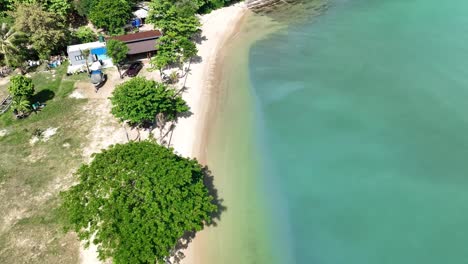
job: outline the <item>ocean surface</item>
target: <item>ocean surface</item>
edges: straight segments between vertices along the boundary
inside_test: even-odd
[[[288,20],[262,22],[287,26],[250,43],[234,44],[223,68],[223,90],[214,129],[209,143],[208,162],[215,176],[215,183],[226,206],[219,226],[210,230],[211,247],[205,250],[211,255],[210,263],[283,263],[360,264],[468,263],[468,0],[331,0],[327,9],[319,15],[297,20],[294,15]],[[245,24],[246,33],[261,29],[254,15]]]

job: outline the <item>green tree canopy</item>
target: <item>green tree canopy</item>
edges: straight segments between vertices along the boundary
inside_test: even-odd
[[[166,120],[169,121],[176,119],[178,113],[183,113],[189,110],[188,106],[181,96],[176,94],[175,90],[161,83],[146,79],[142,77],[136,77],[122,84],[118,85],[112,94],[111,100],[112,104],[112,114],[121,121],[127,121],[133,125],[143,124],[145,122],[151,122],[155,120],[156,115],[163,114]]]
[[[111,58],[113,62],[116,66],[119,72],[120,77],[122,78],[122,76],[119,65],[123,63],[125,60],[127,56],[129,49],[127,45],[121,41],[113,39],[111,39],[107,42],[106,46],[107,50],[107,55]]]
[[[151,58],[150,63],[152,65],[153,69],[155,68],[160,70],[162,76],[162,71],[171,64],[174,63],[176,55],[171,51],[167,52],[159,50],[157,51],[159,52],[155,56]]]
[[[13,110],[17,112],[18,114],[23,115],[27,113],[31,110],[31,106],[30,101],[24,98],[19,97],[14,99],[11,106]]]
[[[150,4],[150,11],[147,19],[149,23],[153,23],[155,27],[159,28],[166,34],[169,32],[173,32],[180,36],[185,37],[189,39],[195,35],[199,30],[200,24],[199,19],[195,16],[198,6],[196,1],[181,1],[161,0],[159,1],[152,1]]]
[[[173,32],[169,32],[158,39],[158,52],[155,57],[152,58],[151,63],[159,69],[162,70],[168,66],[172,64],[176,64],[180,65],[187,61],[191,58],[196,55],[198,51],[195,44],[191,41],[185,37]]]
[[[60,15],[63,18],[67,18],[67,17],[70,13],[72,6],[71,0],[48,0],[43,2],[47,11]]]
[[[75,42],[81,43],[85,43],[92,42],[96,41],[98,37],[94,31],[90,28],[86,26],[81,26],[74,32],[73,33],[73,37]]]
[[[226,6],[231,3],[238,1],[236,0],[198,0],[199,4],[198,13],[208,13],[213,10]]]
[[[42,6],[38,4],[21,4],[16,6],[16,9],[12,15],[15,17],[15,27],[16,29],[29,35],[30,42],[39,55],[40,59],[48,59],[52,52],[56,51],[60,47],[64,46],[66,37],[67,29],[62,18],[58,15],[44,10]]]
[[[35,90],[34,88],[34,84],[32,83],[32,79],[23,75],[16,75],[10,78],[10,85],[8,88],[9,93],[15,98],[21,98],[28,99],[33,95]]]
[[[5,2],[7,3],[6,8],[10,10],[14,10],[16,5],[27,4],[35,4],[39,5],[45,9],[43,10],[46,10],[55,14],[59,15],[64,18],[68,15],[71,10],[72,4],[72,0],[6,0]],[[1,3],[3,1],[1,0],[0,0]]]
[[[178,156],[171,150],[145,140],[144,142],[133,142],[123,145],[116,145],[96,155],[90,165],[82,165],[76,173],[79,183],[66,192],[62,193],[64,215],[68,223],[68,228],[78,233],[79,239],[91,242],[91,237],[95,234],[93,243],[98,245],[99,258],[104,259],[111,257],[116,264],[139,263],[164,263],[178,242],[186,232],[200,231],[211,219],[211,215],[218,210],[203,181],[203,168],[197,161]]]
[[[111,34],[119,34],[124,32],[122,27],[130,20],[132,16],[130,3],[126,0],[101,0],[96,4],[92,6],[89,14],[89,18],[94,25],[100,28],[104,29]]]
[[[90,12],[94,6],[96,4],[97,0],[75,0],[74,2],[73,0],[73,5],[78,14],[82,16],[88,16]]]

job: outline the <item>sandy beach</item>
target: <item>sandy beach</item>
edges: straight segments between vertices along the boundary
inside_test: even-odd
[[[175,152],[186,157],[196,158],[202,161],[203,153],[202,143],[205,136],[205,131],[209,126],[208,114],[212,104],[216,102],[217,87],[215,66],[219,62],[218,55],[221,49],[235,33],[242,18],[247,11],[244,2],[220,9],[199,17],[202,24],[202,42],[197,44],[199,60],[190,64],[190,70],[188,76],[180,80],[178,85],[181,89],[185,83],[186,88],[182,95],[190,107],[191,116],[179,119],[173,132],[170,146],[174,148]],[[91,143],[84,149],[83,155],[90,158],[91,154],[109,146],[113,144],[122,143],[135,138],[135,132],[123,128],[110,114],[110,102],[107,98],[111,95],[113,85],[105,85],[98,94],[88,93],[92,88],[78,86],[72,95],[78,98],[90,98],[90,104],[86,107],[94,115],[100,116],[88,137]],[[201,236],[197,236],[184,252],[185,256],[182,262],[186,264],[203,263],[202,252],[195,252],[196,244],[203,244]],[[97,259],[97,246],[91,245],[88,249],[80,248],[80,261],[84,264],[98,264],[103,263]],[[156,72],[146,72],[145,77],[159,81],[161,76]],[[115,79],[113,83],[119,83],[116,73],[112,71],[111,75]],[[142,140],[147,137],[149,133],[140,136]]]
[[[200,18],[202,25],[202,35],[203,39],[202,43],[197,45],[198,50],[198,54],[203,60],[199,63],[192,63],[190,66],[190,73],[186,81],[185,86],[187,89],[183,96],[190,106],[193,115],[188,118],[179,120],[173,133],[171,145],[177,153],[183,156],[197,158],[203,165],[206,149],[203,145],[210,126],[210,116],[212,116],[211,110],[216,109],[215,105],[219,95],[217,76],[218,72],[215,68],[223,61],[218,57],[221,55],[222,49],[233,36],[236,35],[238,27],[248,10],[243,2],[235,5],[217,10]],[[188,264],[205,263],[202,250],[205,243],[202,230],[189,245],[189,247],[183,252],[185,257],[181,263]]]
[[[235,32],[237,25],[247,10],[244,3],[240,3],[235,5],[214,11],[209,14],[199,17],[202,24],[202,35],[203,41],[197,45],[198,50],[198,54],[201,58],[201,62],[190,64],[190,71],[185,84],[187,91],[182,95],[189,105],[193,114],[188,118],[183,118],[179,120],[173,134],[171,144],[177,153],[189,157],[200,157],[199,148],[206,121],[206,117],[212,103],[212,100],[216,99],[217,90],[214,84],[216,77],[216,73],[215,68],[218,60],[217,56],[224,45]]]

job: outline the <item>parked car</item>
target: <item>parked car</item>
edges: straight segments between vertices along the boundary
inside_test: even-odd
[[[136,63],[132,63],[129,68],[125,71],[124,76],[134,77],[138,75],[139,71],[143,68],[143,64],[140,62],[134,62]]]
[[[91,71],[90,77],[91,81],[91,82],[95,87],[96,91],[104,85],[107,79],[107,75],[101,72],[103,71],[100,70]]]

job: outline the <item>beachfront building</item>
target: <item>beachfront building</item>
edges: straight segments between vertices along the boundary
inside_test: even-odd
[[[97,42],[86,43],[75,45],[67,46],[67,52],[70,63],[68,69],[68,73],[82,72],[86,70],[86,62],[89,66],[94,62],[101,61],[103,69],[113,66],[112,60],[107,55],[106,42],[97,41]],[[128,34],[119,36],[111,37],[108,39],[115,39],[124,42],[129,48],[128,56],[129,60],[137,60],[151,57],[156,51],[156,42],[163,34],[158,30],[150,30],[148,31],[144,31],[132,34]],[[84,49],[90,51],[88,58],[85,58],[83,54]]]
[[[102,61],[103,68],[109,67],[113,66],[112,61],[106,54],[107,50],[106,49],[106,43],[97,41],[98,42],[85,43],[76,45],[72,45],[67,47],[67,52],[70,63],[68,69],[68,73],[72,73],[74,72],[81,71],[86,68],[86,62],[89,66],[94,62],[98,61]],[[83,51],[88,49],[90,52],[88,58],[84,58]]]
[[[130,60],[134,60],[146,58],[150,58],[156,51],[156,42],[163,34],[158,30],[151,30],[149,31],[145,31],[132,34],[128,34],[109,38],[110,39],[115,39],[126,43],[129,49],[128,56]]]

